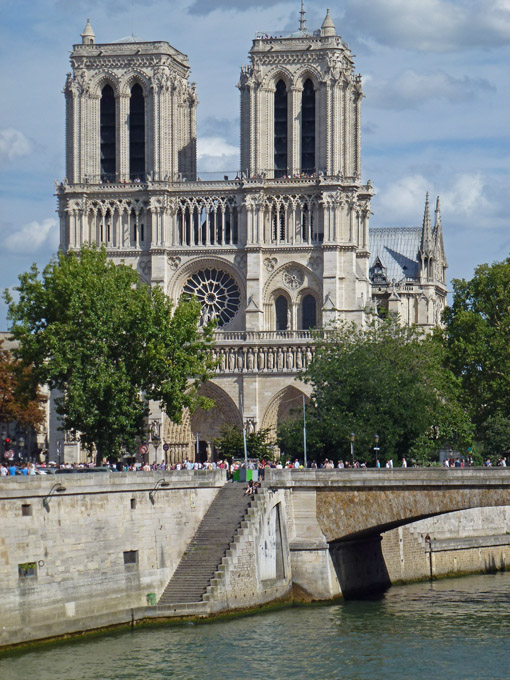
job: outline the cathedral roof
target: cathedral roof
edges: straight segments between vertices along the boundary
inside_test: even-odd
[[[386,279],[399,281],[404,278],[418,278],[419,274],[418,252],[420,245],[422,231],[421,227],[398,227],[382,228],[370,228],[370,247],[371,253],[369,267],[373,266],[378,258],[385,269]]]

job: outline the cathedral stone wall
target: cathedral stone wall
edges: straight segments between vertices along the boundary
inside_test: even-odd
[[[362,82],[347,43],[338,35],[329,10],[320,29],[308,30],[303,9],[298,30],[289,34],[257,34],[240,77],[241,120],[240,167],[237,176],[218,181],[200,181],[196,174],[196,86],[190,82],[187,56],[166,42],[145,42],[134,37],[117,42],[98,42],[89,23],[71,54],[71,71],[65,83],[67,177],[57,186],[62,249],[78,249],[85,243],[103,244],[113,261],[129,263],[149,286],[160,285],[175,302],[184,294],[196,296],[202,306],[201,324],[217,319],[217,371],[206,391],[215,394],[216,410],[185,417],[182,425],[169,424],[155,406],[150,417],[159,421],[173,461],[188,457],[205,445],[208,457],[214,453],[211,444],[223,423],[275,429],[278,422],[292,414],[287,404],[310,392],[297,379],[314,354],[313,329],[327,329],[342,320],[363,325],[375,306],[385,307],[400,314],[403,321],[431,328],[438,323],[446,298],[445,260],[438,202],[435,225],[431,226],[427,199],[423,227],[386,232],[370,229],[372,184],[361,182],[361,116]],[[79,447],[67,443],[66,455],[80,457]],[[56,437],[49,445],[55,457]],[[162,453],[151,446],[152,458]]]

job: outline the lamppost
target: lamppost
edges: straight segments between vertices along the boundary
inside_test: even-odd
[[[151,424],[150,429],[151,440],[155,450],[155,458],[157,463],[158,454],[158,450],[161,439],[160,435],[161,427],[161,422],[157,420],[153,420]]]
[[[19,456],[21,461],[25,460],[24,459],[23,453],[25,442],[24,437],[20,436],[18,440]]]
[[[354,449],[355,433],[352,432],[350,435],[350,440],[351,456],[353,467],[354,465]]]
[[[377,468],[378,467],[380,467],[380,461],[379,461],[379,465],[377,465],[377,461],[379,460],[379,455],[380,448],[378,444],[379,444],[379,435],[375,433],[374,438],[374,447],[373,447],[375,455]]]

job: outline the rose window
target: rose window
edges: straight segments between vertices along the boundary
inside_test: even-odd
[[[184,294],[196,297],[202,306],[201,325],[205,324],[211,320],[216,319],[219,327],[225,326],[236,314],[240,307],[241,296],[239,288],[233,278],[225,272],[214,268],[197,271],[186,283],[183,290]]]

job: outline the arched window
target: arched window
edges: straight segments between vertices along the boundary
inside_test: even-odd
[[[287,137],[288,119],[287,96],[287,90],[284,80],[279,80],[276,86],[274,101],[274,161],[275,177],[284,177],[287,173]]]
[[[302,329],[307,330],[316,327],[317,323],[316,301],[313,295],[307,294],[302,301]]]
[[[311,174],[315,172],[315,90],[312,81],[308,78],[304,84],[302,95],[302,117],[301,140],[301,170],[306,173]]]
[[[275,299],[276,331],[283,331],[288,329],[288,306],[287,299],[282,295],[281,295]]]
[[[142,88],[139,84],[135,84],[131,90],[130,105],[129,128],[129,147],[130,169],[130,176],[131,180],[145,180],[145,102]]]
[[[114,180],[116,171],[116,122],[115,99],[113,88],[107,84],[102,89],[100,105],[100,164],[101,180],[104,182]]]

